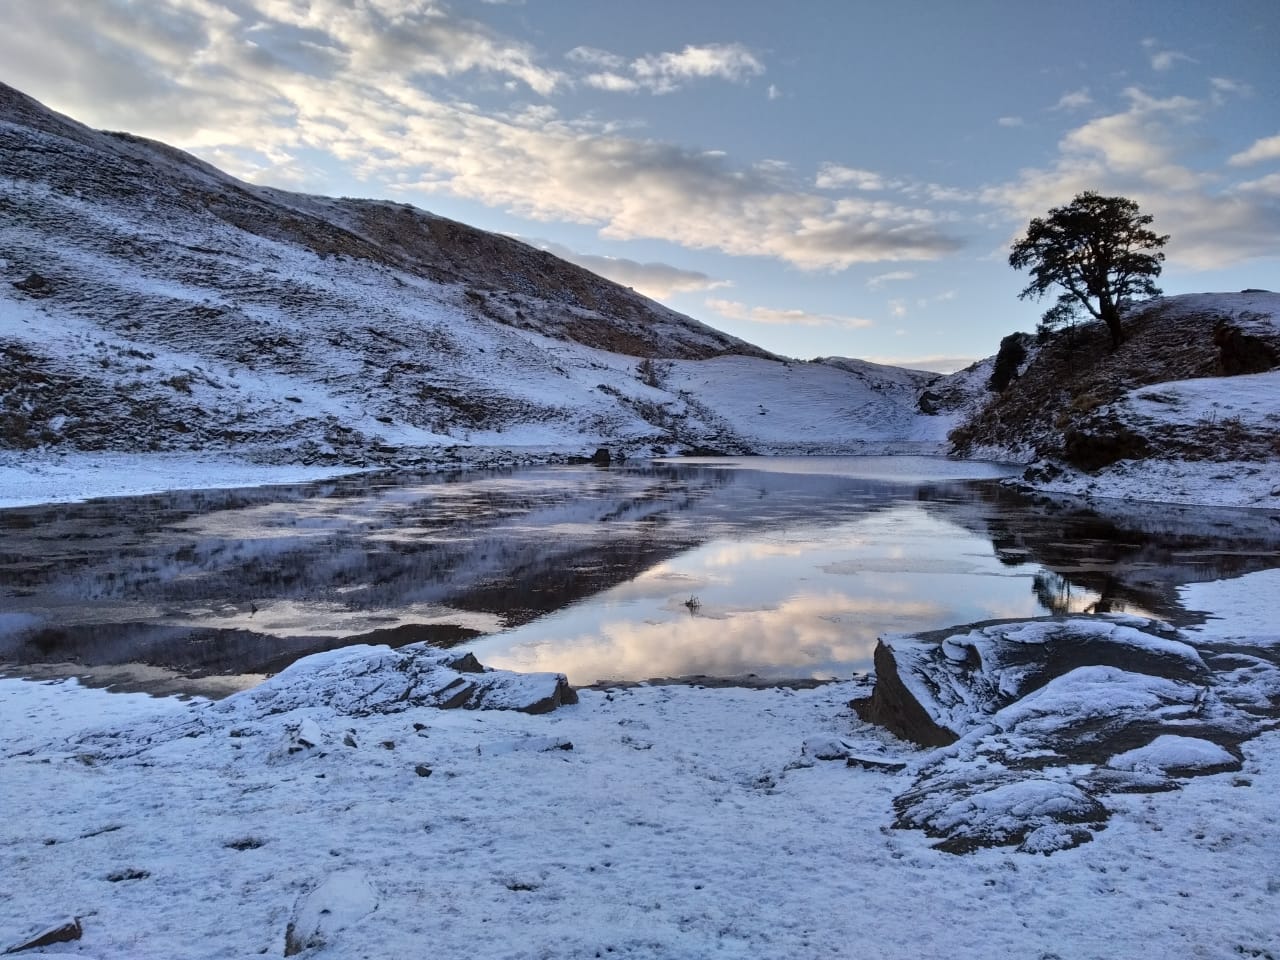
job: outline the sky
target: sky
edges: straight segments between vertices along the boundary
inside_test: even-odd
[[[394,199],[549,249],[720,329],[793,358],[842,355],[947,372],[994,352],[1003,334],[1033,329],[1045,303],[1017,299],[1028,278],[1007,266],[1008,247],[1029,221],[1087,189],[1132,197],[1170,239],[1160,285],[1167,294],[1280,286],[1280,6],[1273,0],[1080,0],[1071,4],[985,0],[798,0],[630,0],[6,0],[0,10],[0,80],[93,127],[125,130],[175,144],[251,182],[322,194]]]

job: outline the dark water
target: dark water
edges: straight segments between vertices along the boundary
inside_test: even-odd
[[[1075,503],[1028,498],[999,486],[997,466],[903,457],[660,463],[611,468],[559,467],[443,476],[367,475],[294,487],[170,494],[0,511],[0,671],[25,677],[76,674],[125,687],[216,693],[246,685],[308,653],[359,642],[465,644],[490,665],[565,671],[575,683],[696,674],[825,677],[866,670],[877,634],[1063,611],[1126,610],[1185,623],[1200,617],[1179,604],[1178,585],[1280,566],[1280,520],[1264,512],[1108,506],[1106,515]]]

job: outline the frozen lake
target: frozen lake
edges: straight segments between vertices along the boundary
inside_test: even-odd
[[[1280,566],[1280,528],[1265,511],[1084,504],[1028,498],[998,484],[1009,471],[1000,465],[915,457],[689,459],[611,467],[572,466],[442,475],[374,474],[295,486],[163,494],[0,511],[0,671],[19,676],[84,676],[122,688],[219,693],[249,685],[306,653],[359,642],[403,644],[423,640],[470,649],[489,666],[564,671],[574,683],[696,675],[827,678],[868,670],[877,635],[993,619],[1082,610],[1129,611],[1189,624],[1213,612],[1184,609],[1176,587]]]

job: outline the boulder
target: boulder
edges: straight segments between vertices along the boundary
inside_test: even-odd
[[[294,956],[304,951],[328,945],[342,932],[352,927],[378,908],[378,898],[375,890],[363,871],[350,869],[336,871],[298,900],[286,929],[284,956]]]
[[[27,950],[40,948],[58,943],[80,940],[83,934],[83,930],[79,918],[73,917],[34,930],[21,937],[18,941],[4,950],[4,954],[12,954]]]
[[[1207,648],[1204,657],[1164,624],[1118,614],[993,622],[923,634],[882,637],[875,654],[876,684],[871,696],[851,704],[864,719],[887,726],[897,735],[934,750],[910,765],[911,784],[895,798],[895,827],[922,830],[942,850],[959,854],[989,846],[1012,846],[1024,853],[1051,854],[1089,840],[1110,816],[1107,796],[1179,789],[1179,777],[1238,771],[1241,766],[1239,743],[1265,729],[1280,700],[1280,668],[1246,652]]]
[[[864,720],[886,727],[897,736],[929,748],[953,743],[968,730],[1053,680],[1081,667],[1106,667],[1188,683],[1202,682],[1208,671],[1197,650],[1174,638],[1169,629],[1150,621],[1123,617],[1068,617],[983,624],[962,632],[940,631],[911,636],[880,637],[874,655],[876,683],[871,696],[850,704]]]

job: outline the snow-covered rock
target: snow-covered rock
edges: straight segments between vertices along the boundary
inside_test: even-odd
[[[1248,650],[1219,643],[1200,652],[1164,625],[1131,617],[1104,616],[994,623],[965,630],[883,638],[876,652],[876,686],[871,696],[852,703],[863,717],[935,749],[912,768],[914,783],[896,797],[897,826],[923,830],[942,849],[958,853],[994,845],[1015,845],[1024,852],[1050,853],[1086,841],[1109,818],[1115,795],[1176,789],[1179,777],[1227,772],[1240,769],[1239,744],[1266,730],[1280,701],[1280,667]]]

